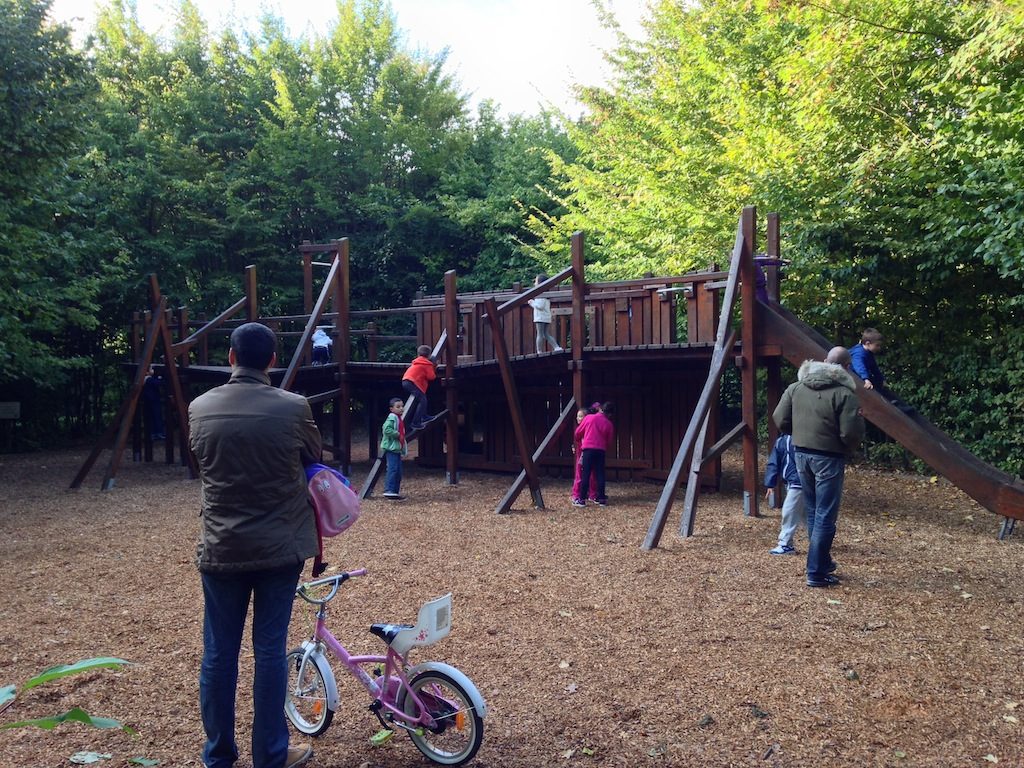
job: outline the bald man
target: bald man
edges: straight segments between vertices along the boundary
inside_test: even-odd
[[[772,417],[781,431],[792,435],[797,469],[802,485],[809,540],[806,575],[808,587],[827,587],[839,584],[831,554],[838,517],[847,457],[859,446],[864,434],[864,422],[855,392],[856,384],[849,372],[851,361],[848,349],[834,346],[828,353],[824,362],[806,361],[799,368],[797,382],[788,387]]]

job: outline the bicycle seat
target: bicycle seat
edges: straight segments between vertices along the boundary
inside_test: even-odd
[[[390,645],[399,632],[404,629],[412,629],[413,625],[403,624],[397,624],[380,623],[371,625],[370,629],[371,633],[380,638],[385,642]]]
[[[412,647],[431,645],[449,635],[451,625],[451,592],[444,596],[425,603],[420,608],[416,625],[400,624],[373,624],[369,631],[383,640],[397,653],[404,657]]]

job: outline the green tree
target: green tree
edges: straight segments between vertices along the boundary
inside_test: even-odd
[[[55,408],[47,401],[56,391],[78,391],[88,379],[89,356],[93,349],[102,276],[92,269],[91,237],[78,238],[69,226],[86,205],[80,190],[69,179],[94,102],[95,86],[84,57],[72,47],[68,28],[48,21],[49,3],[32,0],[4,0],[0,6],[0,262],[0,379],[7,398],[23,401],[23,420],[33,423],[28,440],[52,430],[66,414],[73,419],[83,414],[76,408]],[[117,272],[115,263],[103,268]]]
[[[751,203],[783,213],[786,253],[792,260],[785,300],[840,343],[853,344],[858,328],[874,324],[896,340],[886,364],[898,389],[984,456],[1015,472],[1024,468],[1024,452],[1016,447],[1021,420],[1020,283],[1024,253],[1016,235],[1021,225],[1021,11],[1006,4],[940,0],[845,0],[833,3],[787,3],[774,0],[710,0],[700,3],[656,3],[643,40],[623,40],[611,56],[618,70],[611,86],[582,93],[591,115],[569,131],[580,153],[574,162],[554,164],[562,184],[555,194],[569,212],[553,222],[536,216],[530,224],[550,257],[563,250],[572,230],[585,229],[596,275],[634,276],[645,270],[682,271],[725,256],[740,206]]]

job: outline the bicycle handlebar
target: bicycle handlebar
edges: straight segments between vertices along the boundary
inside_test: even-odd
[[[335,597],[341,585],[351,578],[365,576],[368,572],[365,567],[348,572],[344,572],[302,583],[296,588],[296,594],[311,604],[323,605]],[[322,598],[313,598],[306,593],[308,589],[327,584],[333,584],[328,595]]]

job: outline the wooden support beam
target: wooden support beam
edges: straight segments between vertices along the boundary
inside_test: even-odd
[[[742,258],[740,268],[742,311],[742,352],[743,364],[741,370],[742,411],[743,421],[746,426],[743,442],[744,512],[748,516],[759,517],[759,476],[757,434],[757,373],[758,317],[759,303],[756,297],[756,267],[753,259],[756,249],[756,207],[748,206],[743,209],[741,216],[741,225],[743,232]]]
[[[328,300],[334,291],[338,272],[341,268],[341,259],[336,256],[313,309],[308,318],[294,354],[290,360],[280,384],[281,389],[290,390],[296,378],[298,369],[302,362],[303,352],[310,344],[314,332]]]
[[[539,461],[552,443],[558,439],[565,427],[570,421],[570,416],[574,415],[577,409],[577,403],[574,397],[570,399],[551,428],[534,453],[532,458],[535,463]],[[527,483],[527,474],[523,469],[499,503],[496,510],[497,514],[507,514]]]
[[[484,305],[490,324],[495,353],[507,399],[516,442],[530,488],[535,507],[545,509],[540,487],[539,475],[527,442],[525,425],[521,406],[512,372],[500,317],[493,297],[486,300]]]
[[[334,326],[335,336],[332,346],[334,359],[338,366],[339,384],[339,393],[333,405],[333,451],[335,460],[345,475],[351,474],[351,386],[347,373],[347,367],[351,359],[350,311],[351,299],[349,238],[332,241],[336,248],[334,260],[337,264],[337,268],[332,264],[328,279],[333,275],[336,317]],[[308,343],[303,349],[309,349]]]
[[[208,335],[247,306],[248,298],[242,298],[226,310],[192,334],[172,346],[172,355],[178,356],[187,352],[196,344],[205,340]],[[199,364],[207,364],[201,352]]]
[[[159,337],[159,328],[163,321],[166,300],[162,298],[157,311],[150,313],[151,320],[147,330],[135,376],[127,394],[114,418],[94,447],[70,484],[71,489],[78,489],[104,449],[111,445],[112,440],[130,427],[141,394],[146,373],[153,359],[156,343]],[[115,473],[120,459],[115,462],[112,457],[111,463]],[[106,477],[101,485],[101,490],[107,490]],[[108,466],[108,475],[113,476]],[[125,442],[121,442],[122,453]]]
[[[585,317],[585,304],[587,289],[584,273],[585,264],[584,255],[584,232],[578,231],[571,236],[572,289],[572,316],[570,328],[571,356],[570,362],[573,382],[573,398],[578,403],[584,402],[583,397],[584,380],[583,369],[583,350],[586,338]]]
[[[690,453],[709,410],[713,395],[723,372],[729,349],[726,344],[726,334],[731,334],[730,324],[737,291],[744,236],[741,222],[738,226],[732,254],[728,279],[718,329],[718,334],[707,379],[672,465],[642,547],[646,550],[654,549],[659,542],[678,489],[686,456]]]
[[[456,372],[458,357],[458,335],[459,311],[457,292],[457,274],[455,270],[449,270],[444,274],[446,344],[444,349],[445,363],[444,373],[446,408],[448,415],[446,422],[446,479],[449,485],[456,485],[458,481],[458,391],[456,378]]]
[[[259,318],[259,309],[258,290],[255,265],[249,265],[245,267],[245,280],[246,312],[247,322],[256,322]]]
[[[705,464],[720,456],[738,439],[744,434],[745,426],[742,422],[736,425],[724,436],[706,451],[702,460],[702,464]]]
[[[781,259],[780,219],[778,213],[768,213],[767,218],[766,249],[766,255],[771,259]],[[780,275],[778,265],[773,265],[765,268],[766,276],[766,290],[769,300],[778,303],[780,299]]]
[[[700,492],[700,473],[706,463],[715,459],[721,451],[715,452],[722,444],[721,440],[705,455],[704,446],[710,426],[715,417],[713,409],[709,407],[691,454],[691,465],[686,484],[683,510],[679,532],[683,538],[693,535],[696,510]],[[736,332],[733,328],[724,346],[726,351],[732,348],[736,339]],[[711,402],[717,402],[720,395],[720,375],[711,395]],[[735,427],[729,434],[737,433],[742,435],[744,426],[741,421],[738,431]]]
[[[187,411],[188,405],[178,372],[177,361],[171,355],[173,344],[166,320],[159,329],[168,364],[164,367],[164,371],[170,384],[172,398],[174,406],[174,413],[177,422],[180,454],[182,458],[182,464],[187,467],[190,480],[199,477],[198,464],[189,447],[189,427]],[[159,295],[159,289],[155,275],[151,275],[151,284],[154,295]],[[172,455],[168,452],[168,463],[173,461]],[[165,442],[165,446],[171,441],[168,428],[168,438]]]

